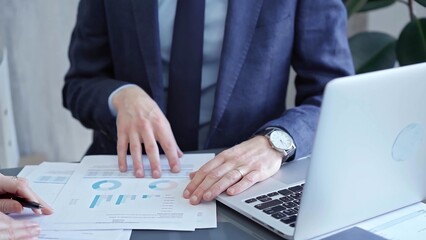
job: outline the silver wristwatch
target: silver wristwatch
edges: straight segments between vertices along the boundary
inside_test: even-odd
[[[292,157],[296,150],[296,146],[295,145],[292,137],[286,132],[279,128],[274,127],[270,127],[259,133],[261,134],[268,138],[270,144],[272,148],[279,152],[283,154],[283,156],[282,163],[286,162]]]

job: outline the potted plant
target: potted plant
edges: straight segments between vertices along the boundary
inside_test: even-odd
[[[408,22],[402,30],[397,39],[387,33],[379,32],[372,32],[368,31],[359,33],[349,38],[349,42],[355,66],[356,73],[361,73],[390,68],[394,67],[397,62],[400,66],[423,62],[426,62],[426,18],[417,18],[414,13],[413,8],[413,2],[416,1],[422,8],[426,6],[426,0],[343,0],[346,6],[349,17],[359,12],[364,12],[386,7],[395,4],[403,4],[407,6],[407,13],[410,17],[410,22]]]

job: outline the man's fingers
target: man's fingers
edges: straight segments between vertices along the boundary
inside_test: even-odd
[[[242,178],[241,174],[230,164],[226,164],[226,163],[215,169],[208,174],[204,180],[197,188],[193,193],[190,199],[190,204],[198,204],[202,200],[208,201],[212,199]]]
[[[260,181],[260,177],[259,177],[261,173],[258,171],[252,171],[246,175],[238,182],[232,186],[228,188],[226,192],[227,192],[228,195],[235,195],[240,193],[246,190],[256,183]]]
[[[23,209],[23,208],[21,204],[15,200],[9,199],[0,199],[0,212],[7,213],[21,213]]]
[[[175,153],[177,154],[170,156],[170,154],[168,153],[166,153],[166,156],[168,160],[171,171],[171,172],[176,173],[180,172],[181,168],[180,162],[179,159],[180,158],[178,154],[178,152]]]
[[[204,193],[202,197],[204,201],[210,201],[217,197],[218,195],[239,181],[244,177],[241,173],[241,172],[235,169],[233,169],[227,173],[218,181]]]
[[[171,171],[171,172],[176,173],[180,171],[180,165],[179,158],[183,156],[182,152],[177,145],[176,141],[171,130],[169,126],[166,127],[166,129],[161,130],[157,132],[158,141],[160,144],[168,160]]]
[[[218,181],[228,172],[234,167],[230,164],[227,164],[223,159],[219,157],[212,160],[203,166],[197,171],[184,192],[184,197],[190,199],[191,204],[197,204],[201,201],[204,194],[210,187]],[[190,196],[185,195],[189,194]]]
[[[181,168],[180,162],[179,159],[181,157],[178,151],[179,150],[173,149],[164,150],[164,147],[162,147],[163,149],[169,164],[171,171],[171,172],[176,173],[180,172]],[[183,154],[182,155],[183,157]]]
[[[122,172],[128,171],[127,170],[127,163],[126,159],[127,153],[128,144],[129,142],[126,134],[119,132],[118,131],[117,149],[117,153],[119,166],[119,170]]]
[[[142,134],[144,144],[146,153],[148,157],[150,163],[152,178],[157,178],[161,177],[161,173],[160,160],[158,147],[155,139],[152,132],[150,131],[144,131]]]
[[[144,171],[142,163],[142,150],[141,141],[137,132],[132,132],[130,136],[129,137],[130,142],[129,147],[130,145],[130,151],[133,162],[134,174],[137,177],[144,177]]]
[[[193,193],[204,180],[208,173],[214,169],[222,164],[225,160],[219,155],[218,156],[208,162],[199,169],[199,170],[195,172],[195,174],[188,185],[184,191],[183,196],[185,198],[190,198]]]
[[[183,157],[184,153],[182,151],[179,146],[177,146],[178,150],[178,156],[179,158]]]

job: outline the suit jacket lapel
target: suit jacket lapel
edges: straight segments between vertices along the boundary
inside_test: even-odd
[[[136,30],[140,48],[148,77],[148,81],[151,88],[152,97],[163,110],[165,106],[162,73],[162,68],[160,52],[159,27],[158,20],[158,4],[157,0],[132,0],[133,12]]]
[[[225,29],[218,80],[213,113],[212,118],[210,135],[214,132],[213,129],[216,129],[222,117],[235,85],[247,54],[261,8],[263,1],[259,0],[230,0],[228,4],[227,16],[226,20]]]
[[[211,125],[211,130],[216,129],[223,115],[244,62],[256,25],[257,21],[263,2],[262,0],[229,0],[221,58],[217,87]],[[152,96],[164,111],[164,95],[163,86],[158,23],[158,4],[157,0],[131,0],[133,7],[133,12],[135,20],[135,24],[140,47],[148,76],[148,80],[152,91]],[[209,139],[211,138],[214,131],[210,131]]]

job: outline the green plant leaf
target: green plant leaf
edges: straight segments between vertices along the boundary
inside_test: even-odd
[[[426,62],[426,17],[421,19],[416,19],[405,26],[401,33],[397,42],[396,51],[398,60],[401,66],[406,65],[423,62]]]
[[[416,2],[425,7],[426,7],[426,0],[416,0]]]
[[[355,67],[356,73],[361,73],[375,71],[394,67],[396,61],[395,48],[396,43],[396,39],[389,35],[384,33],[378,32],[363,32],[352,36],[349,40],[349,42]]]
[[[353,14],[359,11],[367,2],[367,0],[344,0],[345,5],[347,10],[348,17],[349,17]]]
[[[363,12],[377,9],[389,6],[395,3],[397,1],[395,0],[368,0],[366,4],[359,10],[359,12]]]

